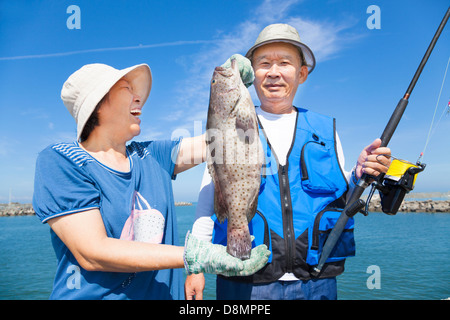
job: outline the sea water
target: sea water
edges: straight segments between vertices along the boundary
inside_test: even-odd
[[[450,298],[450,213],[399,213],[394,216],[388,216],[381,213],[370,213],[367,217],[357,214],[355,220],[356,257],[347,259],[345,272],[338,279],[338,299],[347,300],[396,300],[400,299],[437,300]],[[56,266],[56,261],[50,239],[50,232],[48,224],[41,224],[36,216],[0,217],[0,300],[15,299],[49,299]],[[184,238],[187,230],[191,229],[195,213],[195,205],[176,207],[180,244],[184,243]],[[207,275],[204,299],[215,299],[215,275]]]

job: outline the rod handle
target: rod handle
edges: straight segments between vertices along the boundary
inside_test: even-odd
[[[387,124],[380,138],[382,142],[380,147],[385,147],[387,146],[395,131],[399,123],[408,104],[408,99],[406,98],[402,98],[398,103]]]

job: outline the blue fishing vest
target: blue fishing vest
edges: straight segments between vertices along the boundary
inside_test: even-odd
[[[248,277],[231,277],[235,280],[257,283],[266,283],[276,281],[285,273],[293,273],[298,279],[307,280],[312,278],[310,271],[318,263],[324,242],[337,220],[345,204],[344,200],[348,186],[337,157],[335,133],[335,119],[304,109],[297,109],[297,117],[294,135],[285,166],[280,165],[276,155],[272,149],[260,123],[259,126],[260,137],[265,155],[265,162],[262,169],[260,189],[256,214],[249,224],[250,233],[255,237],[252,246],[266,244],[272,253],[266,266],[255,274]],[[342,235],[323,268],[319,278],[336,276],[342,273],[344,269],[345,258],[356,254],[353,233],[354,220],[350,218]],[[214,215],[213,242],[226,245],[226,221],[220,224]]]

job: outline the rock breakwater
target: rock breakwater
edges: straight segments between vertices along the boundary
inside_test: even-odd
[[[400,207],[399,212],[441,212],[450,213],[450,200],[433,200],[429,199],[419,200],[411,200],[405,199]],[[31,204],[10,203],[12,204],[0,204],[0,217],[34,215],[35,212]],[[382,212],[380,199],[379,199],[378,195],[374,195],[369,206],[369,212]],[[176,202],[175,206],[190,206],[193,204],[189,202]]]
[[[0,204],[0,217],[9,216],[18,216],[35,215],[35,212],[31,204],[10,203],[12,204]]]
[[[31,204],[12,203],[10,204],[0,204],[0,217],[15,216],[20,216],[35,215],[35,212]],[[176,202],[175,205],[178,206],[190,206],[193,204],[189,202]]]
[[[192,206],[192,203],[190,202],[175,202],[175,206]]]
[[[443,212],[450,213],[450,200],[433,200],[430,199],[426,200],[404,200],[398,211],[401,212],[428,212],[432,213]],[[381,203],[380,199],[373,197],[369,205],[369,212],[382,212]]]

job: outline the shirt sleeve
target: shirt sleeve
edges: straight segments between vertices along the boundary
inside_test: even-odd
[[[341,142],[339,138],[339,136],[336,132],[336,146],[339,164],[344,174],[346,179],[349,184],[355,182],[351,179],[353,178],[354,180],[354,173],[356,166],[352,166],[354,167],[349,171],[345,171],[345,160]]]
[[[49,147],[38,155],[36,163],[33,200],[33,207],[40,220],[44,223],[53,218],[65,215],[93,209],[100,207],[100,193],[96,186],[94,181],[84,172],[83,168],[79,166],[71,159],[67,157],[50,147]]]
[[[204,173],[200,189],[196,210],[195,221],[192,228],[192,234],[198,238],[207,241],[211,241],[214,225],[214,221],[210,218],[214,213],[214,185],[208,171],[206,166]]]
[[[344,167],[345,167],[345,160],[343,151],[340,139],[339,140],[339,136],[336,132],[336,146],[339,164],[346,179],[348,183],[349,189],[347,193],[347,200],[349,200],[349,198],[353,191],[357,183],[355,172],[356,166],[353,167],[350,171],[346,171]]]
[[[131,142],[132,149],[136,150],[139,154],[143,154],[147,153],[153,157],[165,171],[167,171],[172,178],[175,179],[174,171],[176,162],[178,156],[180,145],[182,138],[175,140],[161,140],[142,142]]]

